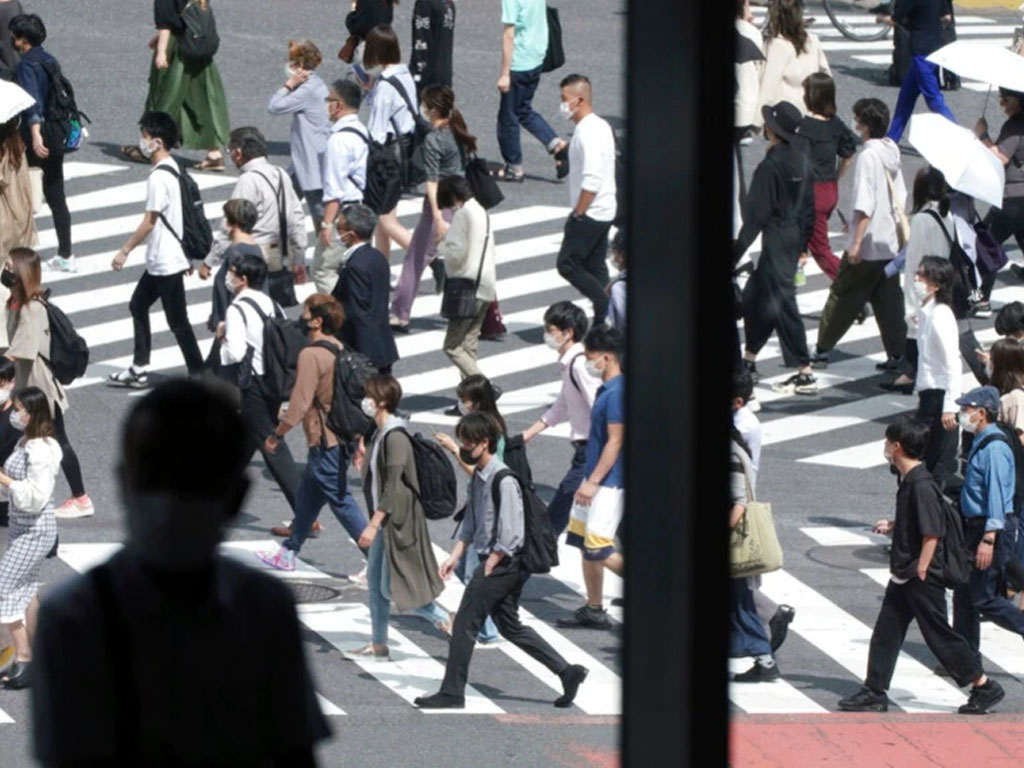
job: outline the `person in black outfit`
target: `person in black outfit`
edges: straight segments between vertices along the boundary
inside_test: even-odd
[[[13,452],[19,440],[23,437],[23,432],[10,425],[10,416],[13,411],[11,397],[16,378],[16,371],[14,362],[5,358],[0,358],[0,467],[2,467]],[[5,500],[0,503],[0,527],[7,527],[9,519],[8,513],[9,503]]]
[[[33,671],[32,726],[35,756],[42,766],[93,765],[152,765],[315,766],[314,745],[331,734],[320,710],[305,657],[292,591],[281,581],[217,551],[226,526],[238,516],[249,488],[247,438],[243,423],[231,404],[197,381],[175,380],[161,385],[137,404],[123,427],[117,479],[126,511],[127,540],[123,549],[106,562],[53,588],[40,607]]]
[[[345,316],[340,335],[344,344],[366,356],[377,368],[381,375],[390,375],[393,363],[400,357],[388,321],[388,313],[390,292],[390,271],[387,260],[382,253],[369,243],[376,226],[376,216],[368,206],[354,203],[343,208],[337,219],[339,238],[347,249],[345,261],[339,271],[339,278],[332,295],[342,304]]]
[[[742,300],[745,341],[744,365],[756,377],[756,357],[770,337],[773,330],[777,332],[785,354],[799,365],[799,371],[778,388],[799,394],[814,394],[817,390],[816,380],[811,370],[805,331],[796,300],[794,280],[799,260],[812,233],[814,222],[814,190],[808,144],[796,134],[802,117],[797,107],[781,101],[777,106],[764,106],[765,134],[771,145],[764,159],[754,172],[743,210],[743,226],[735,243],[733,261],[734,265],[749,248],[758,234],[762,234],[762,251],[756,268],[744,288]]]
[[[353,0],[350,11],[346,16],[345,25],[350,35],[355,38],[357,43],[363,41],[371,29],[379,25],[391,25],[393,20],[394,6],[398,0]]]
[[[431,85],[439,84],[451,87],[453,78],[453,64],[454,31],[456,10],[454,0],[416,0],[413,11],[412,30],[412,50],[409,68],[415,82],[418,94]]]
[[[888,690],[909,623],[915,619],[928,647],[960,687],[973,683],[969,701],[958,709],[960,714],[984,714],[1006,695],[998,682],[986,677],[980,662],[964,638],[952,629],[948,622],[943,571],[947,513],[940,488],[921,460],[928,437],[929,426],[909,415],[900,417],[886,428],[885,458],[900,473],[901,481],[897,495],[895,521],[878,520],[874,532],[892,534],[893,540],[890,555],[890,578],[870,642],[867,675],[864,687],[857,693],[838,702],[839,710],[885,712],[888,708]]]

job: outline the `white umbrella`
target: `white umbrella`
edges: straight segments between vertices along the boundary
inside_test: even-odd
[[[950,187],[1001,209],[1005,180],[1005,170],[999,159],[967,129],[936,113],[917,113],[911,117],[909,129],[909,142],[931,166],[941,171]]]
[[[17,84],[6,81],[0,79],[0,123],[5,123],[35,103],[35,99]]]
[[[939,49],[927,57],[927,60],[968,79],[978,80],[996,86],[1018,91],[1024,91],[1024,58],[997,44],[963,40],[958,40]]]

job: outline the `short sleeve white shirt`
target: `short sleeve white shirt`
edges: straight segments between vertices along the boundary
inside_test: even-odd
[[[147,183],[146,211],[160,213],[146,241],[146,271],[153,276],[174,275],[188,270],[190,266],[179,240],[183,233],[183,219],[180,187],[177,175],[159,169],[165,165],[180,174],[180,168],[172,158],[168,157],[151,170]]]
[[[253,350],[252,366],[254,374],[261,376],[265,374],[263,358],[263,321],[258,313],[244,298],[254,302],[267,317],[273,317],[276,310],[273,300],[263,292],[246,288],[235,296],[225,315],[225,336],[220,351],[222,364],[228,365],[242,362],[250,346]]]

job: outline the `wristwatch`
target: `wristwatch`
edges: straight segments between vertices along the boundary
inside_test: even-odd
[[[995,541],[994,539],[982,538],[981,542],[990,546],[994,545]]]

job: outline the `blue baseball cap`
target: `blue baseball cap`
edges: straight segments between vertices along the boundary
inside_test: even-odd
[[[954,402],[961,407],[972,407],[983,408],[992,412],[998,412],[1000,405],[1000,397],[999,392],[994,386],[983,386],[972,389]]]

